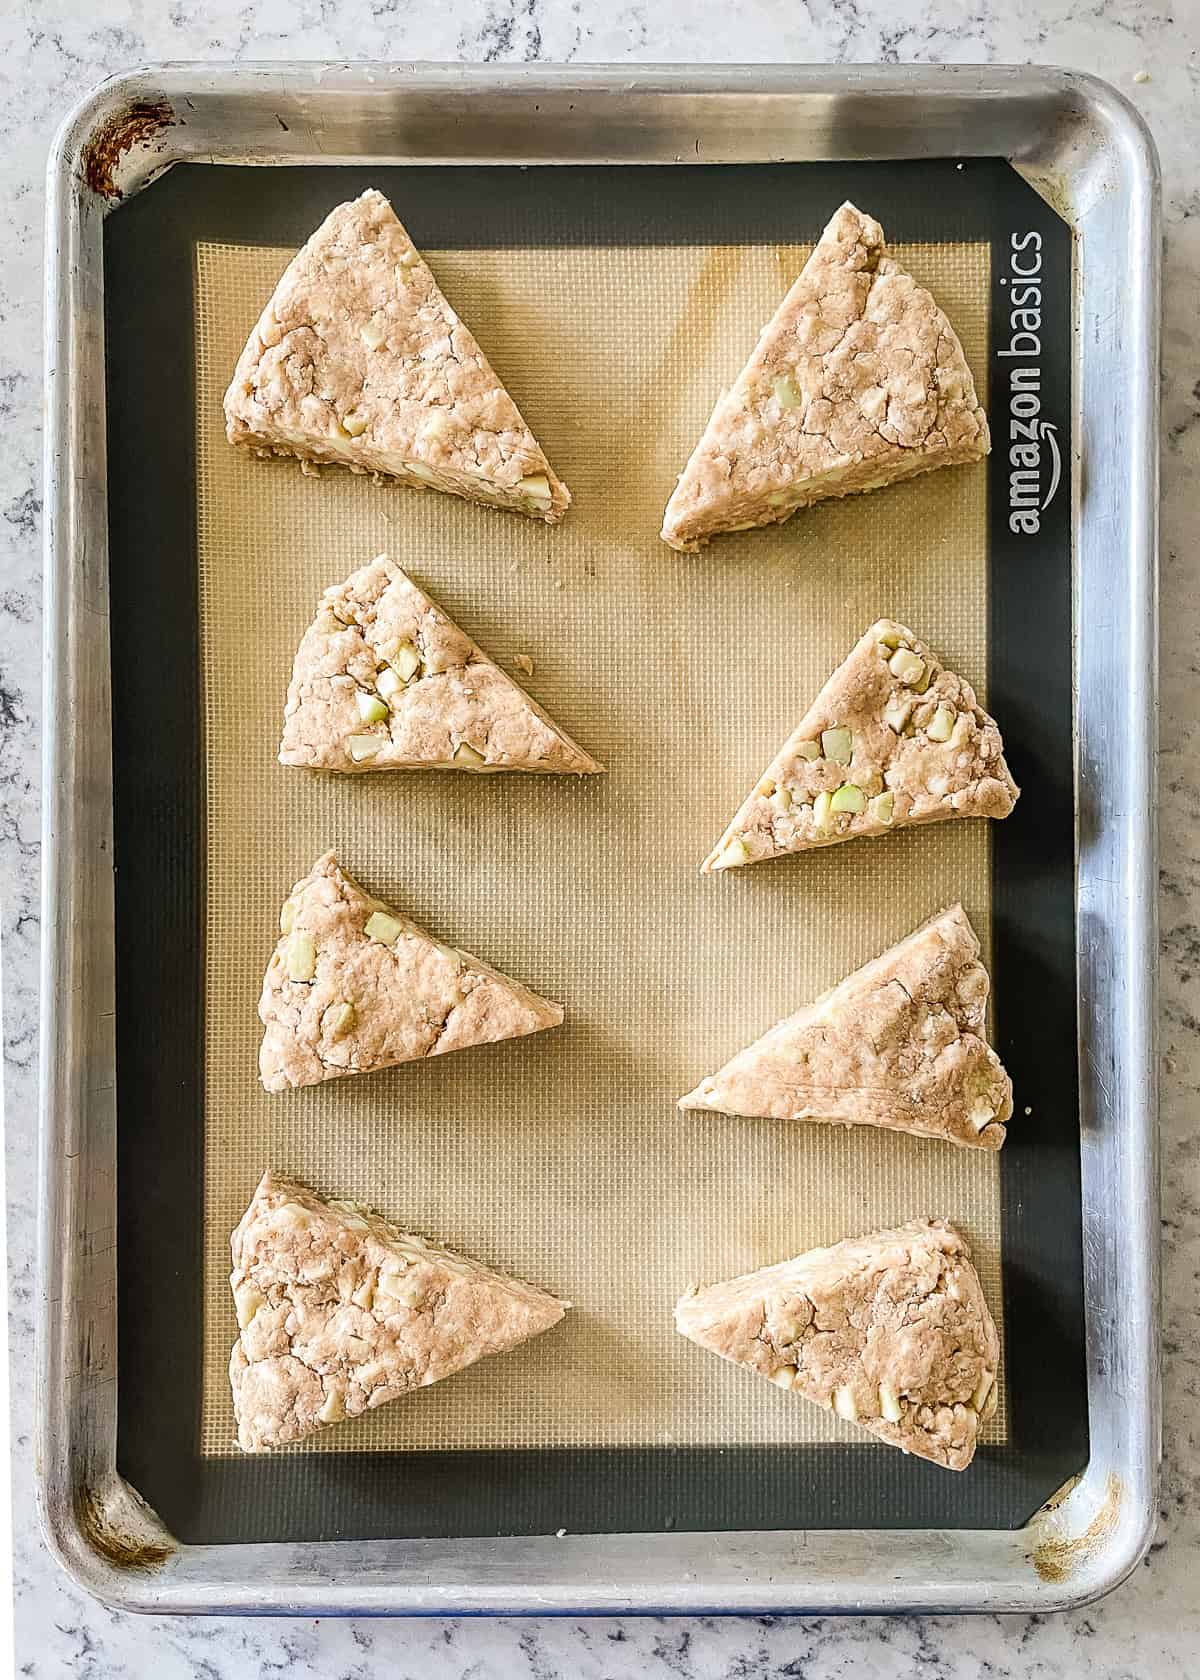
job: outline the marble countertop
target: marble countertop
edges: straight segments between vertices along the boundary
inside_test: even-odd
[[[602,7],[586,0],[375,0],[363,8],[317,0],[214,0],[196,7],[142,0],[19,0],[0,14],[0,130],[5,237],[0,243],[0,808],[0,936],[3,940],[4,1068],[14,1370],[29,1368],[33,1339],[39,813],[42,180],[47,146],[61,114],[89,84],[117,70],[160,59],[381,58],[547,61],[1047,62],[1094,71],[1117,83],[1147,114],[1162,153],[1166,237],[1162,696],[1162,993],[1166,1457],[1158,1538],[1135,1576],[1097,1607],[1055,1618],[823,1620],[349,1621],[161,1620],[114,1615],[82,1595],[50,1561],[36,1530],[24,1385],[14,1377],[17,1667],[21,1676],[233,1680],[276,1674],[368,1680],[419,1673],[431,1680],[485,1676],[575,1677],[678,1676],[989,1676],[1165,1677],[1200,1665],[1200,1325],[1195,1308],[1200,1259],[1200,929],[1194,898],[1200,886],[1200,553],[1200,316],[1200,9],[1154,0],[906,0],[628,0]]]

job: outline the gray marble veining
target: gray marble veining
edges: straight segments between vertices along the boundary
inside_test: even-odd
[[[213,0],[203,7],[143,0],[13,0],[0,15],[0,192],[6,237],[0,242],[0,931],[4,944],[3,1022],[17,1522],[16,1597],[19,1673],[34,1677],[236,1680],[285,1673],[293,1680],[472,1677],[803,1676],[804,1680],[909,1675],[1063,1680],[1086,1671],[1100,1680],[1189,1674],[1200,1665],[1200,1324],[1195,1307],[1200,1265],[1200,920],[1200,652],[1200,314],[1200,10],[1185,0],[1008,0],[806,0],[625,0],[604,8],[586,0],[386,0],[356,7],[325,0]],[[840,1621],[283,1622],[150,1620],[111,1614],[75,1591],[42,1549],[34,1518],[25,1385],[32,1341],[40,671],[40,350],[42,177],[47,146],[59,115],[90,82],[119,69],[151,60],[267,57],[621,61],[1040,61],[1093,70],[1122,86],[1148,114],[1163,156],[1167,252],[1164,345],[1161,907],[1162,916],[1165,1368],[1165,1464],[1161,1526],[1149,1558],[1128,1583],[1095,1608],[1062,1617]]]

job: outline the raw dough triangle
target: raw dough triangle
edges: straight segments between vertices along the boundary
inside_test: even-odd
[[[1000,1149],[1012,1111],[1011,1080],[985,1038],[989,977],[979,959],[980,945],[960,904],[938,915],[814,1002],[776,1025],[680,1101],[680,1108],[704,1108],[746,1116],[873,1125],[987,1149]]]
[[[383,474],[419,488],[431,487],[556,523],[564,516],[571,499],[471,332],[451,307],[383,194],[370,190],[333,210],[286,269],[243,351],[224,400],[228,439],[257,451]]]
[[[933,297],[893,260],[879,224],[847,202],[836,212],[734,385],[720,400],[667,505],[661,537],[675,549],[694,550],[717,533],[776,523],[819,499],[874,489],[931,469],[976,460],[991,448],[987,423],[960,341]]]
[[[602,769],[397,566],[382,555],[322,596],[316,617],[299,644],[289,688],[279,758],[286,765],[346,772],[409,768],[597,773]]]
[[[957,817],[1007,817],[1019,793],[1007,766],[998,725],[978,703],[974,691],[907,628],[885,618],[872,625],[824,687],[746,800],[701,869],[706,873],[895,828]]]
[[[568,1304],[541,1290],[430,1244],[350,1202],[327,1202],[303,1186],[266,1171],[232,1238],[232,1288],[239,1331],[229,1363],[239,1445],[249,1453],[281,1446],[445,1378],[484,1357],[507,1351],[559,1322]]]
[[[295,887],[280,915],[281,935],[265,974],[258,1013],[266,1029],[260,1052],[261,1080],[268,1091],[277,1092],[540,1031],[561,1024],[565,1011],[468,954],[439,943],[417,925],[364,892],[328,852]]]
[[[965,1470],[974,1455],[980,1427],[995,1412],[999,1341],[966,1241],[949,1223],[917,1219],[901,1227],[842,1242],[729,1281],[689,1291],[677,1302],[676,1329],[699,1345],[861,1425],[890,1444],[952,1470]]]

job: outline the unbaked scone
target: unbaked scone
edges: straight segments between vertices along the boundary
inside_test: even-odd
[[[1006,818],[1020,794],[1005,762],[1002,738],[995,720],[980,706],[971,685],[941,664],[935,653],[904,626],[884,618],[871,626],[827,682],[748,796],[701,868],[706,873],[906,826],[959,817]]]
[[[475,771],[515,770],[588,774],[602,769],[387,556],[381,556],[323,594],[316,617],[299,644],[288,691],[279,759],[285,765],[344,772],[429,768]]]
[[[720,398],[666,508],[661,538],[678,550],[694,550],[719,533],[778,523],[817,500],[875,489],[928,470],[981,459],[990,449],[988,425],[959,339],[933,297],[889,255],[881,225],[847,202],[836,212],[730,391]]]
[[[697,1344],[855,1422],[895,1447],[953,1470],[965,1470],[974,1455],[981,1426],[994,1413],[1000,1342],[964,1238],[946,1221],[916,1220],[898,1228],[844,1241],[720,1284],[694,1288],[679,1299],[674,1316],[679,1332]]]
[[[1013,1108],[1011,1080],[985,1037],[989,976],[979,959],[980,945],[961,905],[954,905],[851,975],[825,995],[779,1023],[679,1101],[681,1109],[712,1109],[741,1116],[878,1126],[992,1151],[1002,1147]]]
[[[362,890],[329,851],[295,887],[280,911],[280,937],[266,970],[258,1011],[265,1028],[260,1054],[260,1070],[263,1086],[272,1093],[533,1033],[562,1024],[564,1010],[468,954],[438,942],[416,924]]]
[[[476,340],[448,302],[384,195],[372,189],[334,209],[287,267],[242,353],[224,400],[228,439],[259,454],[298,457],[303,465],[328,462],[387,476],[419,489],[432,488],[555,523],[564,516],[571,499]]]
[[[438,1381],[487,1356],[508,1351],[559,1322],[569,1303],[414,1236],[353,1203],[324,1200],[303,1186],[267,1170],[233,1235],[231,1284],[239,1332],[229,1366],[239,1446],[246,1452],[261,1452],[287,1444]]]

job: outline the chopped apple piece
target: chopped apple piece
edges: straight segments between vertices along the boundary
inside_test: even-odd
[[[848,1385],[843,1385],[834,1390],[833,1407],[838,1416],[847,1421],[856,1422],[858,1418],[858,1410],[853,1392]]]
[[[256,1285],[250,1282],[241,1282],[234,1290],[235,1313],[239,1330],[244,1329],[250,1324],[260,1308],[266,1304],[266,1297]]]
[[[911,697],[907,696],[888,703],[883,713],[883,723],[899,736],[904,732],[912,712],[914,702]]]
[[[353,1004],[344,1001],[330,1006],[323,1019],[323,1025],[331,1038],[339,1039],[353,1028],[356,1018],[356,1012]]]
[[[372,723],[381,721],[389,715],[389,708],[382,698],[370,694],[360,689],[356,696],[357,707],[361,720],[365,723]]]
[[[862,789],[853,783],[845,783],[834,792],[831,801],[831,810],[837,813],[861,814],[866,807],[867,801]]]
[[[329,1389],[316,1415],[319,1422],[324,1425],[340,1422],[345,1418],[344,1391],[340,1386],[333,1385]]]
[[[970,1114],[971,1122],[977,1132],[982,1132],[995,1118],[995,1113],[993,1107],[985,1097],[979,1097],[972,1107]]]
[[[780,374],[773,379],[772,386],[773,394],[781,409],[785,411],[793,410],[801,404],[801,395],[792,377],[787,374]]]
[[[312,980],[316,971],[316,947],[310,934],[296,929],[289,937],[286,956],[288,978],[295,982],[307,982]]]
[[[749,861],[749,852],[744,842],[740,840],[733,840],[724,850],[714,864],[714,868],[723,869],[742,866]]]
[[[529,504],[540,511],[549,509],[552,504],[552,493],[548,478],[545,474],[537,474],[519,480],[518,489]]]
[[[363,930],[367,937],[388,945],[394,945],[403,930],[403,925],[400,920],[384,911],[376,910],[367,918]]]
[[[949,741],[953,732],[955,717],[954,708],[944,705],[939,705],[927,729],[928,737],[935,742],[944,743]]]
[[[842,727],[837,727],[822,731],[821,746],[824,757],[831,762],[843,765],[851,764],[853,752],[853,738],[850,729]]]
[[[395,654],[389,662],[403,683],[407,684],[419,671],[421,663],[421,657],[410,641],[402,641]]]
[[[889,669],[897,679],[910,687],[915,687],[920,681],[926,670],[925,661],[908,649],[899,647],[889,660]]]

